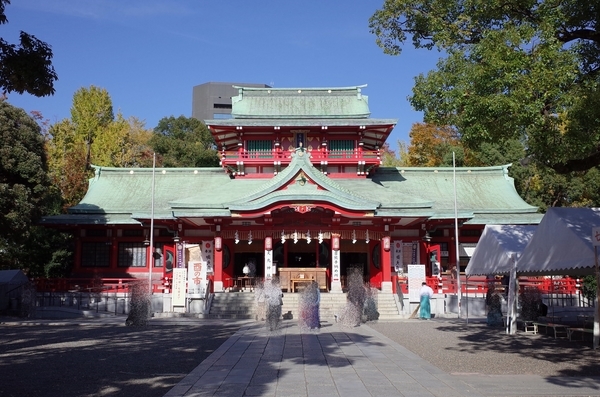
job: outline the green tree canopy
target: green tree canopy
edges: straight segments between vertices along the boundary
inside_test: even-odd
[[[456,127],[466,148],[473,149],[485,143],[501,143],[516,140],[522,142],[528,158],[541,166],[563,173],[588,170],[600,165],[600,96],[598,71],[600,66],[599,0],[582,2],[575,0],[558,1],[484,0],[386,0],[383,7],[370,18],[370,28],[385,53],[396,55],[401,53],[402,47],[409,38],[415,48],[436,48],[448,55],[439,61],[437,69],[417,77],[410,101],[416,109],[424,112],[426,122]]]
[[[161,119],[154,130],[154,134],[150,143],[157,154],[161,156],[161,162],[164,167],[211,167],[218,166],[219,160],[215,145],[214,140],[207,127],[200,121],[194,118],[188,118],[184,116],[174,117],[172,116]]]
[[[2,143],[0,147],[0,215],[0,232],[5,239],[15,239],[27,233],[28,226],[42,215],[45,209],[51,182],[47,176],[47,164],[43,138],[36,122],[21,109],[14,107],[5,101],[0,99],[0,139]]]
[[[0,89],[5,92],[16,92],[20,94],[26,92],[38,97],[51,95],[55,93],[54,83],[58,78],[51,62],[53,54],[49,45],[34,36],[21,31],[19,45],[11,44],[0,37]],[[10,0],[0,0],[0,25],[8,22],[5,12],[5,7],[10,4]]]
[[[0,100],[0,160],[0,268],[19,268],[19,263],[13,254],[25,245],[31,236],[31,227],[44,214],[48,211],[52,203],[52,193],[51,184],[47,174],[47,164],[43,138],[40,132],[40,128],[34,119],[26,114],[23,110],[12,106],[4,100]]]

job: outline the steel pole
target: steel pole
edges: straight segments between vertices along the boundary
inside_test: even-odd
[[[461,298],[462,292],[461,292],[460,269],[460,262],[459,241],[458,222],[457,199],[456,176],[455,152],[453,152],[453,173],[454,195],[454,204],[455,226],[455,239],[456,261],[457,289],[458,318],[461,318]]]
[[[149,270],[149,294],[152,294],[152,272],[154,257],[154,210],[155,181],[155,175],[156,155],[154,152],[153,155],[152,182],[151,185],[151,209],[150,232],[150,255],[148,268]]]

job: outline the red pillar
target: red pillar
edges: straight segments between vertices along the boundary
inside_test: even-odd
[[[216,286],[215,291],[220,291],[224,288],[223,279],[223,241],[218,241],[215,238],[214,247],[215,247],[214,254],[214,276],[213,285]],[[219,236],[218,239],[222,239]],[[219,249],[216,248],[219,246]]]
[[[382,282],[391,282],[391,269],[392,265],[391,250],[391,240],[389,236],[387,236],[382,239],[380,246],[382,279]]]

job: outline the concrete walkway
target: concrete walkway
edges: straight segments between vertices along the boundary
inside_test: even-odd
[[[284,321],[278,331],[270,332],[261,324],[246,324],[165,395],[165,397],[234,396],[387,396],[600,396],[600,376],[592,378],[572,377],[546,377],[531,375],[509,375],[493,376],[478,374],[448,374],[366,325],[352,328],[343,327],[338,324],[325,324],[320,330],[302,332],[295,322]]]

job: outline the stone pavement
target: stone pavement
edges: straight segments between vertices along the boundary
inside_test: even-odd
[[[533,375],[516,375],[448,374],[366,325],[350,328],[335,324],[326,324],[318,331],[303,331],[293,322],[284,321],[277,331],[271,332],[261,324],[249,324],[245,325],[167,393],[164,397],[236,396],[445,396],[600,396],[600,377],[545,377]]]

